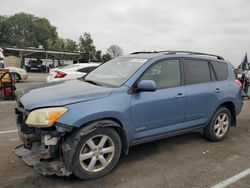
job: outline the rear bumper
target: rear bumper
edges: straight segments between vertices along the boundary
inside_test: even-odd
[[[240,100],[237,105],[235,109],[236,115],[237,117],[239,115],[242,110],[244,102],[243,100]]]

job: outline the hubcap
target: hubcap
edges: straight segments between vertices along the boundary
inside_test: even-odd
[[[79,158],[80,163],[83,169],[89,172],[97,172],[103,170],[112,160],[114,155],[115,149],[114,144],[111,138],[106,135],[98,135],[91,138],[85,143],[81,149],[80,153]]]
[[[217,118],[215,121],[214,130],[217,137],[221,137],[224,136],[228,129],[229,125],[229,118],[227,114],[225,113],[221,113]]]

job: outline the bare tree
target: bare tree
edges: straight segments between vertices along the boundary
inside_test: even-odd
[[[122,48],[117,45],[112,45],[107,49],[107,53],[112,57],[110,58],[115,58],[119,56],[123,55],[123,51]]]

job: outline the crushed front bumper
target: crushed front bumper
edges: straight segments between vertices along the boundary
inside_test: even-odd
[[[57,124],[52,127],[41,129],[43,128],[36,128],[27,126],[25,122],[29,113],[25,110],[20,102],[18,102],[18,107],[16,108],[17,126],[19,137],[23,144],[15,148],[15,154],[20,157],[28,166],[32,166],[36,170],[37,170],[39,174],[46,176],[53,175],[64,176],[68,176],[72,173],[65,167],[65,161],[62,156],[62,146],[64,142],[66,132],[70,132],[71,128],[66,127],[62,125]]]
[[[31,166],[40,174],[46,176],[52,175],[63,176],[69,176],[71,173],[68,171],[66,169],[62,161],[58,160],[52,160],[54,161],[46,160],[42,160],[42,158],[47,156],[49,154],[43,150],[42,150],[36,146],[31,148],[33,149],[27,149],[23,146],[25,145],[21,145],[15,148],[15,154],[20,157],[21,157],[24,162],[29,166]]]

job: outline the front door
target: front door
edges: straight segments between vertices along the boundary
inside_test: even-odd
[[[181,85],[180,62],[176,59],[172,60],[162,60],[153,64],[143,75],[140,80],[154,80],[157,86],[157,90],[153,92],[141,92],[132,94],[131,103],[131,113],[133,130],[134,134],[133,133],[134,140],[141,139],[153,136],[159,135],[170,132],[180,129],[184,120],[185,112],[185,106],[186,100],[185,87]]]

